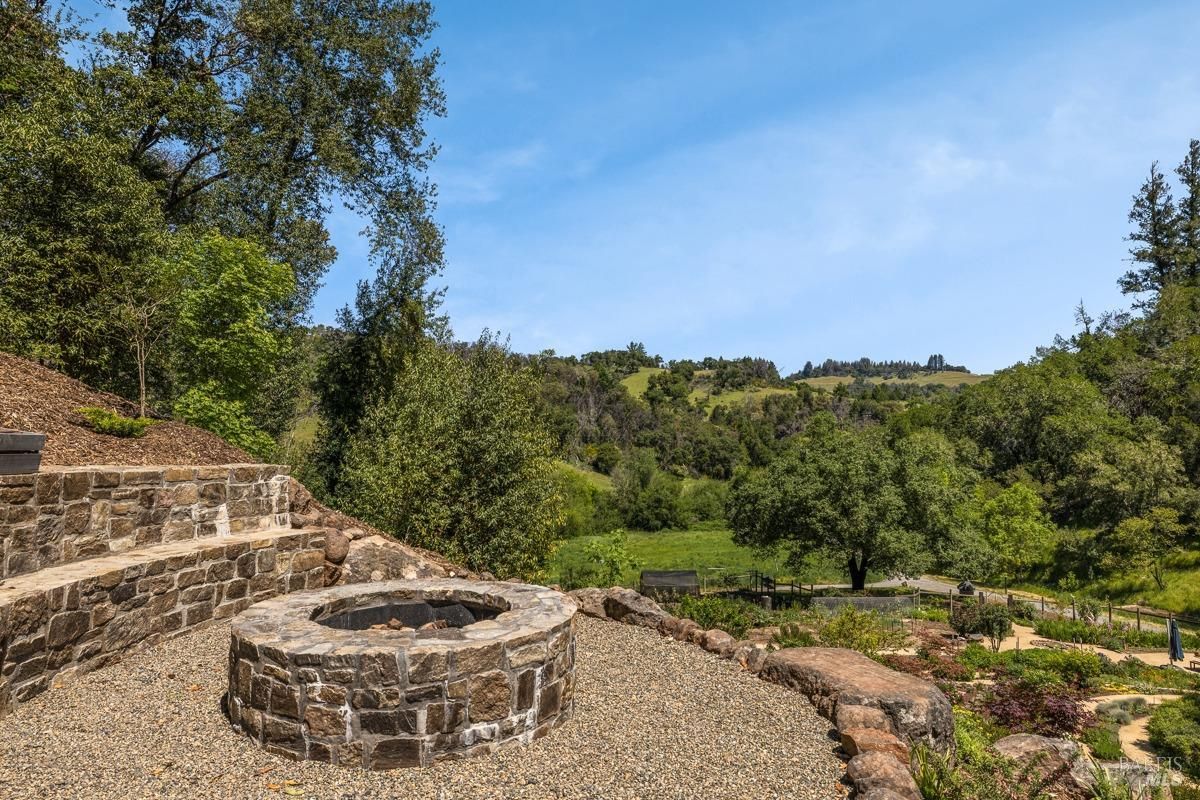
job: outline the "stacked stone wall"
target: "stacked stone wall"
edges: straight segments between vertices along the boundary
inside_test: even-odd
[[[165,543],[289,527],[289,482],[284,467],[266,465],[56,468],[37,474],[0,475],[0,580],[82,560]]]
[[[215,620],[230,618],[254,603],[280,594],[323,586],[323,531],[287,531],[264,534],[256,532],[233,535],[210,543],[179,542],[82,562],[15,578],[0,586],[0,716],[49,687],[58,676],[102,666],[138,645],[150,644]]]

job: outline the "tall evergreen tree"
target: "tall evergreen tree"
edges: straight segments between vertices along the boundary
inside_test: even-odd
[[[1170,188],[1163,173],[1158,170],[1158,165],[1155,161],[1151,166],[1150,175],[1134,198],[1128,219],[1135,227],[1126,240],[1135,244],[1129,251],[1136,266],[1119,279],[1119,285],[1124,293],[1159,292],[1174,279],[1179,238],[1179,219]]]
[[[1184,194],[1179,203],[1178,214],[1178,242],[1176,259],[1180,280],[1194,286],[1200,283],[1200,222],[1200,140],[1192,139],[1189,144],[1188,153],[1176,171],[1181,183]]]

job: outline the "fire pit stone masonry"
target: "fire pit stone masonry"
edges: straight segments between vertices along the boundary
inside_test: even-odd
[[[350,585],[286,595],[251,606],[233,620],[226,710],[234,727],[270,752],[295,760],[315,760],[376,770],[420,766],[527,744],[571,718],[574,689],[574,602],[557,591],[533,585],[431,578]]]

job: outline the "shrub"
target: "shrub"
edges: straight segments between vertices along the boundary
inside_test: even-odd
[[[1136,697],[1134,698],[1123,698],[1098,705],[1095,712],[1102,719],[1122,725],[1128,724],[1136,717],[1144,716],[1150,711],[1145,698]]]
[[[1034,622],[1038,617],[1038,609],[1031,603],[1014,599],[1009,607],[1010,615],[1013,620],[1028,624]]]
[[[1109,721],[1090,728],[1084,732],[1081,738],[1083,742],[1090,746],[1096,758],[1107,761],[1115,761],[1123,758],[1123,751],[1119,739],[1118,730],[1119,724],[1113,721]]]
[[[780,625],[779,630],[771,639],[779,648],[800,647],[808,647],[813,646],[817,643],[817,639],[812,632],[796,623],[792,622],[785,622]]]
[[[726,482],[706,478],[690,482],[683,490],[681,497],[681,506],[684,514],[690,522],[724,521],[724,511],[728,493]]]
[[[835,614],[820,626],[818,634],[822,643],[831,647],[842,647],[855,650],[874,658],[881,650],[898,649],[907,642],[907,634],[904,630],[890,627],[878,613],[873,611],[861,611],[849,603],[840,607]]]
[[[139,438],[143,436],[148,428],[157,421],[144,417],[130,418],[104,408],[96,407],[82,407],[76,410],[87,422],[92,429],[103,434],[127,438]]]
[[[998,652],[1000,644],[1013,630],[1011,618],[1007,607],[1003,605],[987,603],[981,600],[973,603],[965,602],[955,607],[950,624],[960,635],[981,634],[988,638],[994,652]]]
[[[1156,752],[1172,760],[1172,764],[1194,779],[1200,779],[1200,697],[1188,696],[1177,700],[1164,702],[1152,711],[1148,725],[1149,741]]]
[[[963,649],[956,660],[975,671],[1022,680],[1042,686],[1061,684],[1079,688],[1089,685],[1091,679],[1100,675],[1103,663],[1097,655],[1083,651],[1072,650],[1064,651],[1036,648],[998,653],[991,652],[979,645],[972,644]]]
[[[621,455],[620,449],[614,444],[610,442],[604,442],[596,447],[591,459],[591,464],[596,471],[609,476],[620,461]]]
[[[1183,670],[1169,670],[1151,666],[1135,658],[1128,657],[1118,662],[1102,662],[1100,674],[1088,682],[1096,688],[1116,689],[1131,689],[1135,691],[1152,693],[1160,689],[1171,689],[1183,691],[1200,690],[1200,676]]]
[[[173,411],[175,416],[189,423],[209,431],[260,460],[268,460],[275,448],[275,441],[270,435],[253,425],[242,402],[220,399],[216,388],[211,385],[191,389],[174,402]]]
[[[746,601],[716,596],[696,597],[685,595],[679,598],[677,612],[678,616],[691,619],[705,629],[721,629],[737,639],[742,639],[748,629],[771,624],[773,620],[771,614],[761,607]]]
[[[635,568],[640,564],[628,553],[628,538],[625,530],[618,530],[607,536],[588,543],[583,550],[602,586],[610,586],[618,584],[624,572]]]
[[[1013,731],[1033,733],[1048,736],[1068,736],[1080,733],[1093,719],[1092,715],[1085,711],[1076,692],[1057,687],[1041,686],[1025,680],[1007,680],[996,684],[984,702],[984,713],[995,723]]]

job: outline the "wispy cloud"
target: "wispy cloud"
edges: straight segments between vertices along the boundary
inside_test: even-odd
[[[1021,54],[1017,63],[983,62],[967,73],[927,75],[921,82],[818,115],[800,108],[713,139],[653,155],[622,171],[593,173],[585,183],[520,207],[530,215],[505,226],[461,224],[451,229],[450,307],[458,329],[480,324],[509,328],[518,348],[574,351],[617,345],[635,336],[671,356],[748,352],[769,354],[788,367],[822,356],[918,357],[936,348],[978,368],[995,368],[1027,355],[1070,321],[1070,309],[1082,294],[1102,306],[1118,300],[1111,283],[1121,265],[1124,204],[1146,162],[1180,154],[1200,109],[1191,50],[1166,48],[1148,32],[1168,30],[1181,40],[1200,31],[1195,21],[1168,13],[1114,29],[1086,30],[1050,49]],[[1135,70],[1152,49],[1159,61],[1153,74]],[[502,306],[494,302],[502,283],[514,299]],[[654,82],[652,95],[669,96],[673,85]],[[542,151],[541,163],[561,163],[563,155]]]

